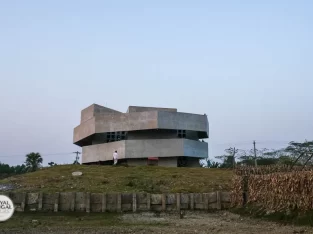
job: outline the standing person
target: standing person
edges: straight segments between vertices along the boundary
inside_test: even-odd
[[[113,154],[114,165],[116,165],[118,161],[118,154],[116,150]]]

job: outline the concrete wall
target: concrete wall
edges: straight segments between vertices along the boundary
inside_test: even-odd
[[[159,158],[158,162],[158,166],[167,167],[177,167],[177,157],[171,157],[169,158]]]
[[[86,108],[81,111],[81,123],[82,123],[92,118],[93,116],[94,118],[94,105],[92,105]]]
[[[159,158],[157,164],[157,166],[168,167],[177,167],[178,165],[178,161],[177,163],[178,157],[172,157],[170,158]],[[127,164],[130,166],[144,166],[148,164],[148,159],[146,158],[141,158],[143,159],[137,158],[133,158],[135,159],[129,159],[127,160]],[[198,158],[185,157],[187,158],[187,163],[185,167],[200,167],[199,160]]]
[[[108,132],[127,131],[143,130],[152,129],[156,129],[158,128],[157,121],[157,111],[153,111],[149,112],[135,112],[133,113],[116,115],[113,117],[105,115],[101,116],[96,116],[96,120],[95,118],[96,124],[96,133]]]
[[[186,139],[184,139],[183,151],[184,151],[183,155],[185,156],[203,158],[207,158],[208,156],[208,144],[207,142],[203,142]]]
[[[136,112],[141,112],[150,111],[161,110],[166,111],[177,112],[177,109],[175,108],[164,108],[154,107],[150,107],[134,106],[129,106],[127,112],[127,113]]]
[[[208,133],[208,125],[207,116],[203,115],[190,114],[186,113],[173,112],[157,111],[150,111],[148,112],[134,112],[125,114],[121,113],[113,114],[97,115],[84,122],[80,125],[74,129],[74,143],[76,143],[87,137],[92,135],[95,133],[116,132],[121,131],[135,131],[140,130],[159,129],[163,129],[182,130],[199,132],[204,133],[203,137],[207,137]]]
[[[105,107],[96,104],[92,104],[92,105],[86,108],[81,111],[81,123],[82,123],[96,116],[96,115],[107,114],[121,114],[121,112]]]
[[[125,154],[126,158],[136,158],[159,157],[170,157],[183,155],[183,139],[148,139],[146,140],[127,140],[126,143],[126,147]]]
[[[19,212],[30,211],[45,211],[52,211],[56,212],[61,211],[66,212],[70,211],[75,212],[104,212],[108,211],[113,212],[124,212],[131,211],[135,212],[140,211],[154,211],[205,210],[222,209],[229,208],[231,200],[229,192],[195,193],[176,193],[160,194],[138,193],[106,193],[72,192],[50,193],[4,193],[0,192],[1,195],[5,195],[10,197],[14,203],[15,211]]]
[[[139,159],[141,158],[135,158],[133,159],[127,159],[127,164],[130,166],[143,166],[147,165],[147,160],[148,159],[144,158]]]
[[[88,146],[84,146],[82,149],[82,163],[98,162],[101,161],[113,160],[113,154],[116,149],[118,152],[119,158],[121,159],[125,158],[125,141],[115,141],[117,142],[113,142],[102,144],[100,144]]]
[[[95,119],[93,116],[91,119],[87,120],[75,128],[74,127],[73,142],[76,143],[77,143],[82,140],[94,134],[95,132]]]
[[[207,116],[205,115],[201,115],[185,113],[178,112],[176,113],[172,112],[158,111],[158,128],[163,129],[170,129],[187,130],[205,132],[207,132],[208,127],[208,123]]]
[[[157,165],[159,166],[166,167],[177,167],[177,157],[173,157],[169,158],[159,158],[158,161]],[[135,158],[133,159],[129,159],[127,160],[127,164],[130,166],[143,166],[148,164],[148,159],[146,158],[141,159],[139,158]]]
[[[185,139],[179,138],[174,139],[159,139],[137,140],[126,140],[94,145],[86,146],[83,147],[82,158],[82,162],[85,163],[112,160],[113,151],[117,150],[119,155],[119,159],[128,158],[137,158],[160,157],[165,157],[163,158],[171,157],[186,156],[198,158],[204,158],[208,157],[208,144],[205,142],[196,141]],[[170,163],[166,163],[167,166]]]

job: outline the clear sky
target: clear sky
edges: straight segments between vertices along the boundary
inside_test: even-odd
[[[95,103],[126,112],[128,105],[177,107],[180,112],[207,113],[210,123],[210,157],[222,154],[224,149],[233,146],[240,148],[251,148],[253,139],[257,141],[257,147],[281,147],[291,140],[300,141],[313,139],[313,1],[262,0],[258,1],[242,0],[196,1],[169,0],[147,1],[90,0],[86,1],[69,0],[33,1],[1,0],[0,8],[0,161],[14,165],[24,163],[25,154],[34,151],[43,154],[45,164],[51,161],[59,163],[72,162],[75,154],[68,154],[81,148],[72,145],[73,128],[79,124],[81,109]]]

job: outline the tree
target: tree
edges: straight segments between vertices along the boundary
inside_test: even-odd
[[[276,163],[276,161],[270,157],[267,157],[265,156],[268,151],[268,149],[264,148],[260,149],[256,149],[256,157],[257,165],[271,165]],[[255,165],[255,158],[254,149],[249,149],[251,150],[241,150],[240,157],[239,155],[240,164],[245,165],[251,165],[249,166]]]
[[[223,163],[219,166],[222,168],[228,168],[235,167],[236,163],[236,158],[238,158],[237,154],[238,155],[241,155],[243,151],[234,147],[229,147],[231,148],[225,149],[226,154],[219,156],[214,157],[223,161]]]
[[[30,153],[26,155],[26,159],[25,163],[28,170],[28,171],[32,171],[32,172],[37,170],[41,165],[43,161],[43,160],[40,154],[39,153],[35,153],[34,152]]]
[[[50,167],[54,166],[58,165],[57,164],[53,162],[49,162],[48,164]]]
[[[15,166],[10,166],[7,164],[1,163],[0,161],[0,178],[5,178],[14,175],[22,174],[27,172],[26,167],[24,164]]]
[[[210,165],[209,168],[219,168],[221,166],[220,163],[216,162],[213,161]]]
[[[308,164],[312,164],[313,146],[313,141],[309,141],[305,140],[303,143],[291,141],[288,147],[286,147],[285,152],[289,154],[292,159],[293,157],[294,163],[298,163],[302,165]]]

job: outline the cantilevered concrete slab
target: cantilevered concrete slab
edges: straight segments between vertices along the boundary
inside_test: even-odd
[[[176,108],[143,107],[135,106],[130,106],[125,114],[121,112],[95,104],[94,104],[81,111],[81,124],[74,129],[74,144],[83,147],[83,153],[82,157],[83,163],[91,163],[111,161],[113,152],[117,150],[120,158],[127,160],[135,159],[139,162],[150,157],[166,158],[166,162],[171,162],[170,164],[181,161],[182,157],[189,158],[206,158],[208,155],[208,146],[206,142],[201,142],[200,139],[208,138],[209,126],[207,116],[203,115],[178,112]],[[173,156],[173,160],[169,159]]]
[[[155,111],[157,110],[162,111],[166,111],[177,112],[177,109],[175,108],[168,108],[152,107],[147,107],[133,106],[129,106],[127,112],[127,113],[138,112]]]

